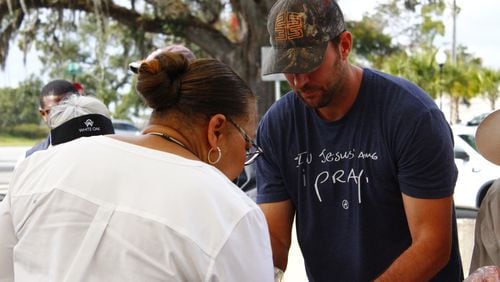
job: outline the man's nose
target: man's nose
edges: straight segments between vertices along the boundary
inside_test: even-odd
[[[293,86],[298,89],[302,88],[309,80],[308,74],[304,73],[293,73],[291,77]]]

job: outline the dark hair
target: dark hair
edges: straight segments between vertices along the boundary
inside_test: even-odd
[[[182,54],[169,52],[162,52],[150,60],[143,61],[140,66],[138,72],[137,90],[147,105],[157,113],[174,110],[182,114],[187,118],[194,117],[202,117],[206,118],[218,113],[224,114],[230,117],[248,116],[248,104],[255,96],[248,86],[230,67],[215,59],[199,59],[189,62]]]
[[[64,80],[53,80],[46,84],[42,89],[40,94],[39,101],[41,108],[45,107],[44,106],[44,102],[43,98],[46,96],[52,96],[50,95],[59,96],[66,96],[70,94],[79,94],[78,90],[75,87],[71,82]]]
[[[343,33],[347,31],[347,30],[344,29],[344,30],[339,33],[338,35],[331,39],[330,40],[334,46],[338,46],[340,42],[340,37]]]

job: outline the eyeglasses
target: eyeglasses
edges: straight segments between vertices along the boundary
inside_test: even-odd
[[[247,149],[246,156],[246,160],[244,163],[245,166],[249,165],[255,162],[255,161],[263,152],[263,151],[248,135],[239,125],[232,120],[232,119],[228,118],[228,119],[238,130],[244,139],[246,143],[250,145],[250,149]]]
[[[50,110],[50,108],[46,109],[40,109],[40,113],[43,115],[47,115],[47,117],[50,113],[51,108]]]

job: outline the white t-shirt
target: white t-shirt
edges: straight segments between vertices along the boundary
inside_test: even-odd
[[[77,139],[28,157],[15,171],[8,194],[0,206],[0,281],[47,281],[274,281],[272,254],[266,221],[259,207],[217,169],[203,162],[190,160],[171,154],[126,143],[102,136]]]

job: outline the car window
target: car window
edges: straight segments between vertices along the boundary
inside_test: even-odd
[[[132,125],[123,123],[114,123],[113,125],[115,129],[122,130],[128,130],[133,131],[138,130],[138,128]]]
[[[488,113],[483,113],[474,117],[466,123],[466,125],[471,126],[478,126],[482,121],[483,120],[490,114]]]
[[[463,139],[466,142],[473,148],[477,151],[478,151],[476,144],[475,137],[474,135],[466,134],[459,134],[459,137]]]
[[[112,122],[115,130],[115,134],[122,135],[140,135],[141,131],[140,129],[131,122],[118,120],[113,120]]]

